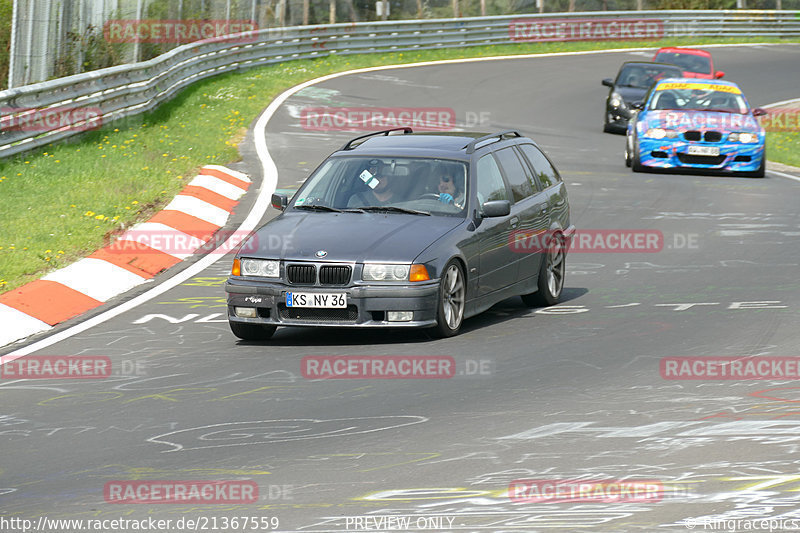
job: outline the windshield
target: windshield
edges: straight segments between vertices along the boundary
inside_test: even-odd
[[[616,85],[618,86],[644,89],[649,89],[655,81],[670,77],[681,77],[681,72],[674,68],[666,67],[658,65],[627,65],[622,68],[617,78]]]
[[[657,87],[649,101],[648,110],[692,110],[722,112],[744,114],[750,112],[746,101],[737,87],[727,86],[716,86],[708,84],[699,84],[675,83],[667,82]]]
[[[663,63],[672,64],[680,67],[685,71],[704,74],[711,74],[711,62],[709,57],[700,55],[671,52],[662,52],[656,56],[655,61]]]
[[[452,216],[464,216],[467,193],[467,165],[463,162],[429,158],[377,157],[333,157],[324,163],[307,181],[295,196],[291,205],[296,208],[318,211],[329,211],[333,209],[356,212],[368,212],[379,211]]]

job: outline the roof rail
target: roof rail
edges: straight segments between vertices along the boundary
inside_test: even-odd
[[[391,132],[398,131],[403,131],[403,135],[404,134],[414,133],[411,127],[400,127],[371,133],[354,138],[347,142],[340,150],[341,151],[349,150],[355,148],[351,145],[356,141],[374,136],[381,135],[388,136]]]
[[[466,152],[468,154],[472,153],[479,148],[478,144],[483,143],[482,146],[491,143],[486,141],[499,142],[503,140],[507,137],[523,137],[517,130],[506,130],[491,134],[475,139],[465,146]]]

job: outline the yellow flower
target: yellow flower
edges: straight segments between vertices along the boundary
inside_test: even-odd
[[[92,211],[87,211],[84,216],[93,216],[96,214]]]
[[[46,253],[50,253],[53,251],[49,249],[44,252]]]
[[[135,200],[131,202],[131,203],[135,205],[139,203],[139,202]]]
[[[104,216],[101,214],[99,214],[94,217],[97,220],[103,220]]]

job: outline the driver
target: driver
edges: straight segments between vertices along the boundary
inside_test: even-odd
[[[366,170],[377,182],[374,188],[367,187],[354,194],[348,201],[348,207],[359,207],[384,206],[389,204],[396,199],[396,185],[393,181],[395,178],[391,172],[386,172],[386,167],[380,160],[374,159],[370,161]]]

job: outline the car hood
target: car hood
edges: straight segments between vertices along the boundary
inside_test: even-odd
[[[624,86],[616,86],[613,90],[620,95],[626,104],[630,104],[637,101],[642,101],[644,97],[648,90],[639,88]]]
[[[709,79],[714,79],[714,76],[712,74],[708,74],[700,73],[689,71],[684,71],[683,73],[683,77],[686,78]]]
[[[716,130],[730,132],[747,132],[758,133],[762,131],[756,119],[750,114],[696,111],[666,110],[652,110],[647,112],[641,121],[645,129],[654,128],[674,129],[679,131],[698,130]]]
[[[428,216],[388,213],[335,213],[287,211],[258,230],[239,252],[240,256],[288,260],[361,262],[365,260],[379,262],[409,262],[440,237],[464,222],[463,218],[440,216]],[[322,258],[315,254],[320,251],[327,252]]]

